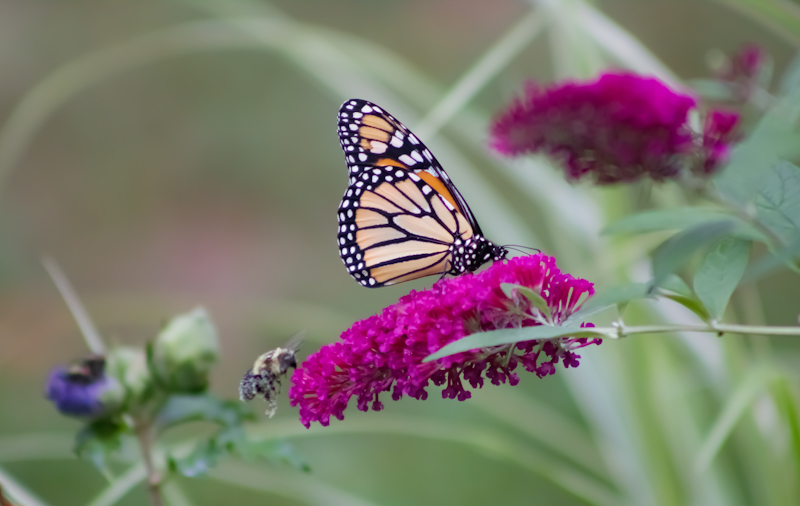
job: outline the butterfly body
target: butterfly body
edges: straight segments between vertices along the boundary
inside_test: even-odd
[[[381,287],[430,275],[459,274],[475,270],[488,261],[503,259],[508,252],[484,237],[476,220],[463,198],[427,147],[402,124],[375,104],[362,100],[353,99],[345,102],[339,110],[339,137],[349,170],[349,184],[338,210],[339,232],[337,237],[341,257],[349,273],[365,287]]]

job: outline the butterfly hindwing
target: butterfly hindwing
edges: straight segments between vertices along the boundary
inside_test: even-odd
[[[339,115],[339,136],[349,170],[349,183],[338,212],[339,224],[338,240],[341,257],[351,275],[364,286],[379,287],[434,274],[459,273],[474,269],[488,259],[485,247],[494,245],[482,238],[477,223],[463,198],[426,146],[399,121],[376,105],[366,101],[354,99],[343,103]]]

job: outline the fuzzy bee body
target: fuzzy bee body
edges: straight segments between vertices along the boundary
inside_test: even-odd
[[[266,414],[271,418],[277,410],[277,396],[280,392],[281,384],[281,378],[286,375],[289,369],[297,367],[296,358],[296,353],[302,341],[302,336],[298,334],[292,338],[286,346],[271,350],[259,356],[255,361],[252,368],[245,373],[239,387],[240,400],[244,402],[250,401],[259,396],[264,397],[268,404]]]

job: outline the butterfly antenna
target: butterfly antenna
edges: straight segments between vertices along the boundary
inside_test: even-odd
[[[526,253],[530,251],[534,251],[541,254],[541,250],[537,248],[534,248],[526,246],[511,244],[509,245],[504,245],[505,248],[510,249],[514,249],[514,250],[522,253]]]

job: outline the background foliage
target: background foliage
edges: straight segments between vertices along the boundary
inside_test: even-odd
[[[119,469],[111,484],[71,453],[76,422],[58,416],[41,394],[49,367],[87,353],[76,326],[38,261],[43,253],[58,258],[107,340],[136,344],[153,337],[164,319],[202,303],[219,326],[223,358],[212,379],[212,392],[234,398],[238,381],[256,355],[283,342],[301,327],[310,332],[301,356],[332,340],[354,320],[376,312],[413,287],[429,286],[430,279],[369,292],[350,280],[335,253],[335,210],[345,185],[345,169],[335,133],[335,113],[341,101],[353,95],[380,103],[427,140],[495,242],[534,245],[557,257],[563,270],[605,286],[650,279],[649,252],[669,234],[600,235],[601,228],[635,211],[685,204],[685,195],[673,184],[609,187],[571,186],[544,160],[507,163],[485,153],[489,117],[528,79],[587,78],[612,65],[656,75],[679,88],[684,80],[709,77],[708,59],[753,40],[773,55],[776,76],[783,75],[800,41],[800,6],[792,2],[723,0],[698,2],[602,0],[481,1],[373,0],[97,2],[8,0],[0,4],[0,235],[0,483],[22,504],[124,504],[146,502],[141,468]],[[361,414],[351,407],[344,422],[305,430],[284,399],[276,417],[258,424],[253,433],[270,441],[285,438],[300,450],[313,472],[227,459],[204,479],[171,481],[164,493],[172,505],[265,501],[277,504],[481,504],[501,498],[509,504],[797,504],[800,469],[797,372],[800,359],[796,338],[689,335],[638,336],[585,351],[581,367],[542,380],[523,374],[518,388],[488,386],[466,403],[441,400],[390,402],[382,413]],[[797,325],[800,286],[795,273],[783,269],[737,289],[725,320],[747,324]],[[626,323],[697,319],[677,303],[640,301],[627,308]],[[208,430],[200,422],[173,439]]]

